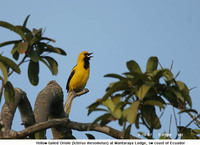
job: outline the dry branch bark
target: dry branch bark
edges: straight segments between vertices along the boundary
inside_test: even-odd
[[[80,96],[89,92],[89,90],[85,88],[86,89],[84,89],[81,91],[75,94],[76,93],[71,92],[69,93],[67,99],[65,103],[64,109],[66,116],[68,116],[67,112],[71,103],[75,97],[76,97]]]
[[[25,92],[18,88],[15,88],[15,97],[14,101],[8,104],[9,103],[4,103],[3,108],[2,106],[1,117],[1,124],[4,126],[0,133],[0,137],[3,138],[7,138],[12,135],[16,133],[15,132],[11,130],[12,123],[17,106],[19,110],[20,111],[22,123],[25,127],[25,128],[34,124],[35,124],[35,120],[33,112],[29,101],[27,97]],[[32,134],[30,137],[33,138]]]
[[[66,118],[63,106],[63,93],[62,89],[56,81],[50,81],[47,85],[38,95],[35,103],[34,110],[35,118],[37,123],[47,121],[56,118]],[[53,127],[55,128],[51,128],[53,135],[54,139],[63,138],[72,138],[72,133],[70,129],[61,127]],[[42,137],[45,138],[45,137],[46,136]],[[44,135],[46,134],[45,132]]]
[[[89,128],[91,131],[95,131],[99,132],[104,133],[114,138],[119,139],[123,139],[123,132],[117,130],[107,126],[101,126],[98,124],[96,124],[91,127],[91,123],[82,123],[70,121],[66,117],[63,105],[63,93],[61,87],[54,81],[50,81],[47,85],[38,95],[35,103],[34,110],[34,116],[32,109],[25,92],[19,89],[15,89],[15,101],[8,104],[6,102],[2,108],[1,117],[1,122],[4,126],[0,133],[0,138],[24,138],[32,134],[51,128],[53,135],[55,139],[66,138],[73,138],[72,134],[71,129],[79,131],[88,131]],[[23,131],[18,132],[11,130],[12,122],[17,106],[19,108],[23,125],[26,127]],[[70,94],[72,99],[83,94],[87,93],[89,91],[86,89],[76,94]],[[139,139],[138,137],[130,136],[131,139]],[[69,100],[66,104],[70,103]],[[36,120],[37,123],[35,123],[35,119]],[[35,118],[34,117],[35,114]]]
[[[44,122],[38,123],[25,129],[25,130],[19,132],[15,132],[15,134],[14,136],[10,136],[10,138],[23,138],[23,137],[28,135],[28,134],[37,132],[48,128],[57,127],[68,128],[79,131],[88,131],[88,130],[90,127],[91,123],[82,123],[71,121],[70,122],[68,118],[65,118],[61,119],[54,119]],[[100,126],[99,124],[95,124],[91,129],[91,131],[95,131],[99,132],[104,133],[114,138],[119,139],[123,139],[123,132],[117,130],[107,126]],[[130,138],[131,139],[141,139],[131,135]]]

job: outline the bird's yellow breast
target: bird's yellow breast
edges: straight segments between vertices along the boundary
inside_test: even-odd
[[[81,91],[86,85],[87,81],[89,77],[90,68],[86,69],[82,66],[84,64],[81,64],[74,67],[76,68],[72,69],[75,71],[74,74],[69,83],[69,93],[72,90],[76,92]]]

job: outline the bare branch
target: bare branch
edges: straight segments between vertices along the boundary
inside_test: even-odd
[[[4,103],[3,108],[2,106],[1,117],[1,124],[4,126],[1,132],[1,138],[5,138],[5,137],[9,136],[14,133],[11,129],[12,123],[16,109],[18,106],[20,112],[22,121],[25,126],[26,127],[27,127],[34,124],[35,122],[35,121],[32,109],[25,92],[20,89],[16,88],[15,89],[15,99],[12,103],[11,101],[8,105],[8,103]]]
[[[63,93],[62,89],[56,81],[50,81],[47,85],[38,95],[35,103],[34,110],[35,118],[37,123],[44,122],[52,119],[59,118],[66,118],[63,106]],[[51,128],[53,135],[55,139],[60,138],[73,138],[71,130],[67,128],[59,127],[54,127],[56,128]],[[41,131],[43,132],[39,132],[36,134],[37,138],[46,138],[46,130]]]
[[[66,116],[68,115],[67,112],[71,103],[75,97],[80,96],[87,93],[88,91],[89,93],[89,90],[85,88],[86,89],[84,89],[81,91],[77,93],[71,92],[69,93],[65,104],[64,109]]]
[[[69,120],[68,118],[64,118],[62,119],[54,119],[44,122],[38,123],[25,129],[24,130],[19,132],[15,132],[14,136],[10,136],[9,138],[23,138],[28,135],[42,130],[54,127],[64,127],[79,131],[88,131],[89,127],[90,127],[91,123],[82,123],[70,121]],[[91,131],[95,131],[103,133],[108,135],[114,138],[119,139],[123,139],[123,132],[117,130],[107,126],[100,126],[99,124],[95,124],[91,129]],[[132,139],[139,139],[139,138],[132,136],[129,137]]]

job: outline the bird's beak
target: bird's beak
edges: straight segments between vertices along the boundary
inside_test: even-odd
[[[88,57],[91,58],[94,56],[90,56],[94,53],[90,53],[89,52]]]

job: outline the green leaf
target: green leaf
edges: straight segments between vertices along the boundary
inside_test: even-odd
[[[139,99],[138,101],[133,102],[130,107],[126,108],[123,112],[123,117],[131,124],[133,124],[136,120],[138,109],[140,103]]]
[[[23,31],[18,28],[15,26],[9,23],[2,21],[0,21],[0,26],[8,29],[12,31],[13,31],[21,36],[24,41],[26,41],[26,37]]]
[[[95,139],[95,137],[93,135],[85,133],[85,135],[86,135],[88,139]]]
[[[28,55],[31,59],[33,62],[38,62],[40,60],[40,56],[38,52],[34,50],[32,50],[32,51],[28,53]]]
[[[104,126],[110,122],[112,121],[110,120],[114,118],[111,117],[111,114],[110,117],[106,118],[101,120],[100,125],[100,126]]]
[[[12,49],[11,54],[12,54],[14,59],[17,60],[18,60],[19,56],[19,54],[17,50],[18,43],[15,43],[14,47]]]
[[[200,130],[198,129],[196,129],[192,130],[198,134],[200,134]]]
[[[42,59],[39,59],[49,68],[53,75],[57,75],[58,71],[58,63],[51,57],[46,56],[42,57]]]
[[[136,64],[138,63],[133,60],[132,60],[130,61],[129,61],[126,63],[127,67],[131,73],[136,73],[134,72],[138,73],[142,73],[142,72],[138,64]]]
[[[53,39],[45,37],[42,37],[41,40],[46,40],[51,41],[55,43],[56,41]]]
[[[191,112],[197,114],[199,113],[194,109],[184,109],[179,112],[177,113],[180,114],[186,112]]]
[[[178,106],[177,98],[176,93],[175,95],[172,87],[168,87],[164,92],[163,95],[169,102],[172,106],[177,108]]]
[[[25,30],[27,22],[30,16],[31,15],[28,15],[25,20],[23,24],[23,27]]]
[[[187,128],[182,126],[178,126],[179,132],[180,133],[182,133],[181,139],[198,139],[197,133],[198,135],[198,133],[194,131],[190,128]]]
[[[5,85],[7,83],[8,75],[7,69],[5,65],[1,62],[0,63],[0,68],[2,72],[4,78],[3,79]]]
[[[26,42],[28,42],[34,37],[32,33],[28,28],[18,25],[16,27],[24,32],[24,33],[26,37]]]
[[[16,52],[13,54],[13,58],[16,60],[18,60],[19,56],[19,54],[20,53]]]
[[[167,81],[171,81],[173,79],[173,75],[171,71],[167,69],[166,68],[163,74],[162,74],[166,79]]]
[[[160,70],[155,70],[152,72],[154,76],[154,80],[157,82],[159,82],[159,79],[163,77],[164,77],[165,70],[166,71],[168,71],[168,69],[158,69]]]
[[[108,75],[104,75],[104,77],[108,77],[120,79],[120,80],[125,78],[117,74],[106,74]]]
[[[112,100],[115,105],[121,102],[121,100],[122,96],[120,95],[114,95],[116,96],[112,97]]]
[[[10,59],[6,57],[4,57],[0,55],[0,61],[4,63],[6,65],[10,67],[16,72],[19,74],[21,73],[21,72],[17,64]]]
[[[112,113],[114,110],[114,104],[111,99],[108,99],[102,102],[104,106],[105,105]]]
[[[30,83],[35,86],[38,84],[39,80],[39,75],[38,77],[39,71],[39,63],[37,62],[33,62],[32,59],[29,63],[28,70],[28,75]]]
[[[89,111],[91,112],[88,112],[88,115],[93,112],[98,111],[99,111],[109,112],[109,110],[101,108],[96,108],[92,110]]]
[[[192,107],[192,103],[191,98],[189,94],[189,90],[187,86],[185,85],[186,84],[180,81],[176,81],[176,83],[178,87],[181,92],[181,94],[189,105],[191,109]]]
[[[124,121],[123,115],[119,120],[118,118],[118,123],[121,127],[123,125]]]
[[[156,129],[160,129],[161,127],[160,121],[157,115],[156,114],[155,107],[153,106],[148,105],[144,105],[141,107],[141,111],[144,118],[148,125],[152,128]]]
[[[37,43],[38,43],[39,40],[41,40],[42,32],[42,28],[38,29],[37,31],[37,29],[33,29],[33,36],[29,43],[30,46],[32,46]]]
[[[120,119],[122,115],[122,112],[119,108],[115,110],[112,112],[113,117],[117,118],[115,119]]]
[[[2,47],[8,45],[17,43],[23,41],[21,40],[16,40],[12,41],[9,41],[1,43],[0,42],[0,47]]]
[[[162,102],[155,100],[147,100],[149,101],[145,101],[144,104],[145,105],[150,105],[154,106],[155,105],[159,107],[164,109],[165,107]]]
[[[130,134],[131,128],[131,124],[126,128],[123,139],[130,139]]]
[[[63,49],[51,46],[52,45],[46,45],[45,43],[46,48],[45,51],[48,52],[52,52],[63,55],[67,55],[65,51]]]
[[[86,115],[88,115],[96,109],[97,109],[97,108],[101,103],[101,102],[97,100],[97,101],[92,104],[86,108],[90,109],[88,110],[88,114]]]
[[[146,68],[146,72],[150,72],[150,73],[156,70],[157,70],[158,64],[158,58],[156,57],[150,57],[148,60]]]
[[[115,105],[114,111],[110,113],[112,114],[114,118],[120,119],[122,115],[121,107],[121,103],[117,103],[119,104]]]
[[[14,101],[15,93],[15,91],[13,86],[9,81],[5,84],[4,89],[5,87],[4,94],[4,95],[6,103],[8,103],[8,104],[12,101]]]
[[[143,84],[140,88],[139,86],[139,88],[136,92],[136,96],[139,98],[141,99],[139,100],[143,100],[143,99],[148,92],[152,86],[152,85]]]
[[[106,113],[102,115],[95,119],[93,123],[92,123],[88,129],[89,131],[94,125],[95,124],[100,121],[108,122],[106,121],[109,120],[109,119],[111,115],[110,113]],[[100,123],[100,125],[103,125],[103,123]]]
[[[112,84],[106,91],[107,91],[105,95],[103,96],[102,100],[105,100],[114,93],[118,91],[123,91],[121,90],[128,91],[130,90],[127,80],[121,80],[121,81],[113,83]]]

